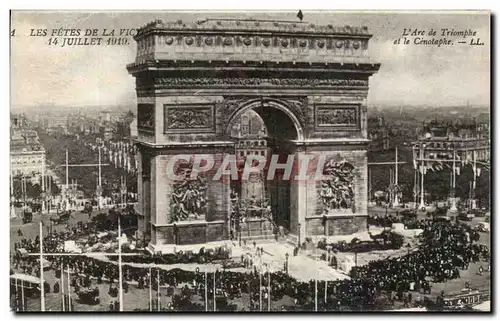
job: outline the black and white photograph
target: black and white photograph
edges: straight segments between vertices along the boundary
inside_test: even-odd
[[[291,313],[459,312],[491,313],[492,282],[491,211],[491,18],[491,11],[340,11],[298,10],[281,11],[223,10],[217,11],[118,10],[114,11],[10,10],[10,104],[9,305],[15,315],[27,312],[76,313],[91,312],[194,313]]]

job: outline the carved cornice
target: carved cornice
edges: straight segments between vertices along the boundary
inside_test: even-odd
[[[369,38],[372,36],[366,26],[356,27],[358,26],[335,26],[331,24],[325,25],[317,25],[313,23],[309,23],[294,21],[281,21],[234,19],[213,19],[199,20],[195,22],[184,22],[180,20],[173,22],[165,22],[158,19],[139,28],[137,34],[134,39],[139,40],[144,37],[151,34],[166,32],[190,32],[194,33],[198,32],[218,34],[238,33],[257,34],[265,35],[270,33],[283,35],[288,34],[323,35],[352,36],[356,36]]]
[[[366,75],[371,75],[379,70],[381,64],[371,62],[369,59],[361,57],[345,57],[341,60],[333,61],[308,61],[284,60],[276,61],[269,57],[265,59],[261,60],[262,56],[254,57],[258,59],[244,59],[246,57],[231,55],[231,59],[223,60],[219,59],[212,59],[205,57],[198,57],[191,59],[187,54],[177,59],[172,58],[166,59],[155,59],[148,57],[127,65],[129,73],[134,74],[144,71],[152,70],[157,71],[165,71],[171,73],[182,69],[182,73],[201,71],[205,73],[215,69],[234,72],[261,71],[268,73],[271,71],[277,72],[281,75],[286,75],[290,74],[290,77],[284,76],[280,76],[283,78],[291,78],[299,72],[329,73],[333,72],[350,73],[354,73]],[[217,78],[225,78],[218,75]]]
[[[176,88],[219,87],[245,87],[309,87],[317,88],[326,87],[368,87],[368,80],[360,79],[338,79],[330,78],[326,79],[308,78],[174,78],[164,77],[162,78],[155,78],[153,82],[149,80],[141,81],[139,77],[136,84],[138,89],[145,88]]]

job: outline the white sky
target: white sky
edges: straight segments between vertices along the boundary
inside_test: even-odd
[[[315,12],[304,10],[304,21],[317,24],[367,26],[373,35],[369,45],[372,60],[382,63],[380,71],[371,78],[368,103],[372,105],[420,105],[443,106],[472,104],[490,106],[490,22],[488,14],[414,13],[341,13]],[[18,11],[12,13],[12,29],[16,28],[16,36],[11,39],[11,106],[54,105],[79,106],[94,105],[135,105],[135,79],[128,74],[125,67],[135,59],[135,46],[52,47],[46,44],[48,37],[28,37],[30,29],[44,28],[51,29],[60,28],[137,28],[157,18],[167,21],[183,20],[187,22],[208,18],[242,18],[296,20],[296,11],[275,13],[249,12],[226,13],[206,12],[137,12],[133,13],[121,12],[78,13],[74,12],[40,12]],[[423,46],[395,46],[392,42],[400,36],[404,28],[434,29],[447,28],[475,30],[485,45],[480,47],[461,45],[447,47]]]

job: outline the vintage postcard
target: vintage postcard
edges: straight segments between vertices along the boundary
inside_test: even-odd
[[[344,11],[13,11],[10,24],[11,68],[10,143],[10,304],[12,311],[69,312],[109,311],[178,312],[260,312],[491,311],[490,146],[490,89],[491,13],[487,11]]]

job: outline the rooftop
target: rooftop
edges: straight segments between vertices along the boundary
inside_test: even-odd
[[[177,30],[188,30],[193,31],[197,30],[204,31],[229,31],[236,32],[238,31],[262,33],[268,32],[291,33],[325,34],[336,35],[346,35],[351,36],[355,35],[364,36],[369,38],[371,35],[366,26],[334,26],[333,24],[321,25],[297,21],[262,20],[250,19],[211,19],[199,20],[195,22],[185,22],[181,20],[174,22],[165,22],[160,19],[157,19],[140,28],[136,38],[138,39],[148,32],[156,29]]]
[[[31,144],[21,143],[23,144],[15,143],[11,143],[10,146],[10,152],[11,154],[16,153],[36,152],[44,152],[44,147],[40,144]]]

